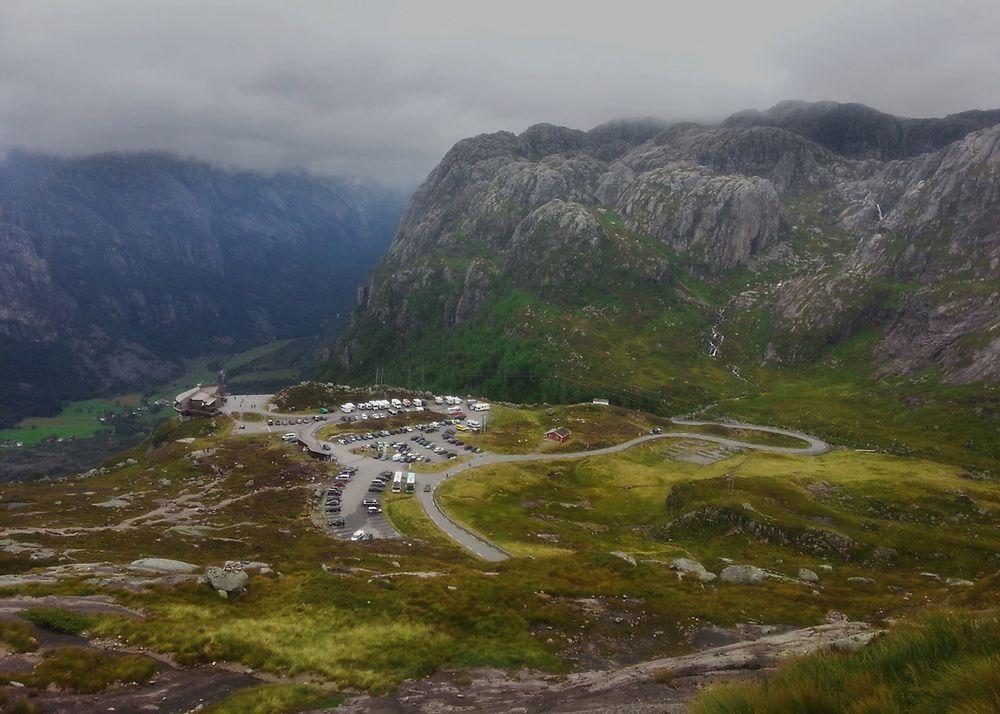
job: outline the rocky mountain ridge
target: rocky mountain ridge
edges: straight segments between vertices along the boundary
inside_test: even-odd
[[[399,195],[376,186],[291,173],[268,175],[229,171],[163,154],[106,154],[69,160],[12,151],[0,165],[0,350],[5,368],[0,383],[4,422],[62,399],[113,389],[141,387],[160,381],[175,371],[177,357],[230,349],[275,337],[314,334],[339,312],[349,312],[360,277],[383,254],[402,204]]]
[[[737,364],[782,365],[816,360],[832,347],[872,329],[880,335],[873,349],[883,375],[935,370],[952,382],[1000,379],[1000,325],[996,308],[1000,286],[1000,111],[972,112],[929,120],[898,119],[866,107],[827,103],[784,103],[765,113],[739,113],[716,127],[686,123],[667,126],[649,121],[611,123],[586,132],[540,123],[518,136],[504,131],[461,140],[444,158],[412,198],[388,254],[362,293],[362,304],[331,373],[361,375],[372,358],[393,370],[394,358],[380,343],[390,334],[408,344],[438,331],[486,324],[492,307],[516,290],[529,302],[554,304],[564,315],[613,297],[624,304],[639,298],[661,316],[699,302],[704,313],[687,342],[705,345],[714,330],[729,330],[731,338],[720,356]],[[690,294],[692,280],[713,292],[715,304]],[[552,337],[534,320],[534,352]],[[493,324],[497,337],[524,337],[526,332]],[[748,282],[736,293],[732,282],[749,269]],[[728,317],[713,327],[716,308]],[[572,351],[571,341],[564,341],[554,351]],[[751,338],[745,322],[754,314]]]

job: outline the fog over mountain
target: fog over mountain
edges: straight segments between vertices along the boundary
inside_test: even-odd
[[[519,131],[539,121],[588,128],[616,116],[655,116],[671,119],[716,120],[745,108],[764,108],[786,98],[863,102],[901,116],[938,116],[974,107],[1000,106],[1000,52],[995,41],[1000,5],[989,0],[948,3],[897,0],[800,3],[772,0],[755,3],[601,2],[508,2],[501,5],[444,0],[431,3],[379,2],[225,2],[96,0],[85,3],[7,0],[0,6],[0,148],[19,147],[48,153],[82,155],[109,150],[164,150],[225,165],[268,170],[302,168],[316,173],[362,176],[414,186],[458,138],[501,129]]]

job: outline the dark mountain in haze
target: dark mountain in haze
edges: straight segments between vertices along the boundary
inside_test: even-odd
[[[558,399],[573,391],[582,396],[625,383],[697,401],[726,386],[742,390],[744,370],[818,363],[846,344],[860,373],[904,376],[927,371],[953,384],[1000,378],[1000,111],[968,112],[941,119],[899,119],[859,105],[786,102],[767,112],[736,114],[720,127],[617,122],[586,132],[542,124],[516,135],[504,131],[459,141],[411,199],[387,257],[372,274],[353,324],[328,375],[363,379],[377,366],[398,382],[423,378],[433,386],[488,388],[497,398]],[[424,371],[444,360],[449,368]]]
[[[358,283],[383,253],[397,224],[403,197],[373,185],[293,173],[270,175],[229,171],[159,153],[107,154],[67,160],[14,151],[0,165],[0,377],[0,422],[53,407],[59,400],[122,388],[144,387],[175,372],[177,358],[244,346],[270,338],[314,335],[352,304]]]
[[[723,128],[744,128],[766,126],[782,128],[805,137],[839,154],[854,158],[872,158],[883,160],[907,158],[940,149],[972,132],[1000,124],[1000,110],[973,110],[954,114],[941,118],[900,118],[861,104],[852,103],[784,101],[765,111],[747,110],[733,115],[723,122]]]

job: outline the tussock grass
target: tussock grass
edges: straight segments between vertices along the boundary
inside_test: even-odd
[[[35,650],[38,645],[38,641],[34,636],[34,629],[25,622],[11,620],[9,621],[0,621],[0,643],[12,652],[23,653]]]
[[[201,710],[205,714],[287,714],[318,709],[336,708],[343,701],[343,697],[331,694],[315,686],[295,684],[269,684],[244,690],[223,701],[208,706]]]
[[[945,712],[984,713],[1000,711],[1000,618],[995,611],[988,614],[935,614],[895,628],[886,636],[860,652],[852,654],[822,653],[787,662],[772,678],[756,684],[719,686],[708,691],[694,705],[695,714],[809,714],[831,712],[858,714],[934,714]]]

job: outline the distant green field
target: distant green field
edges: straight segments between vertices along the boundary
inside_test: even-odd
[[[49,438],[82,438],[94,436],[105,430],[111,431],[112,427],[98,420],[110,411],[120,415],[142,405],[142,396],[138,392],[121,395],[71,402],[65,405],[59,414],[51,417],[30,417],[23,420],[16,427],[0,430],[0,441],[20,442],[25,445],[36,444]],[[175,395],[197,383],[209,383],[216,379],[217,371],[208,366],[221,360],[220,355],[207,355],[186,360],[184,373],[168,383],[159,386],[148,398],[149,405],[160,399],[171,401]],[[233,356],[223,363],[227,371],[248,364],[288,344],[289,340],[271,342],[253,348]],[[283,370],[246,374],[234,380],[234,384],[244,381],[254,381],[261,378],[275,380],[286,378],[292,382],[296,376],[293,370]],[[171,414],[169,407],[154,407],[145,416],[152,422]]]
[[[119,414],[130,411],[140,404],[139,394],[130,394],[111,399],[94,399],[68,403],[58,415],[51,417],[33,417],[21,421],[17,428],[0,430],[0,440],[19,441],[27,445],[34,444],[48,438],[90,437],[110,427],[98,420],[108,412]],[[163,408],[150,412],[150,417],[163,415]]]

